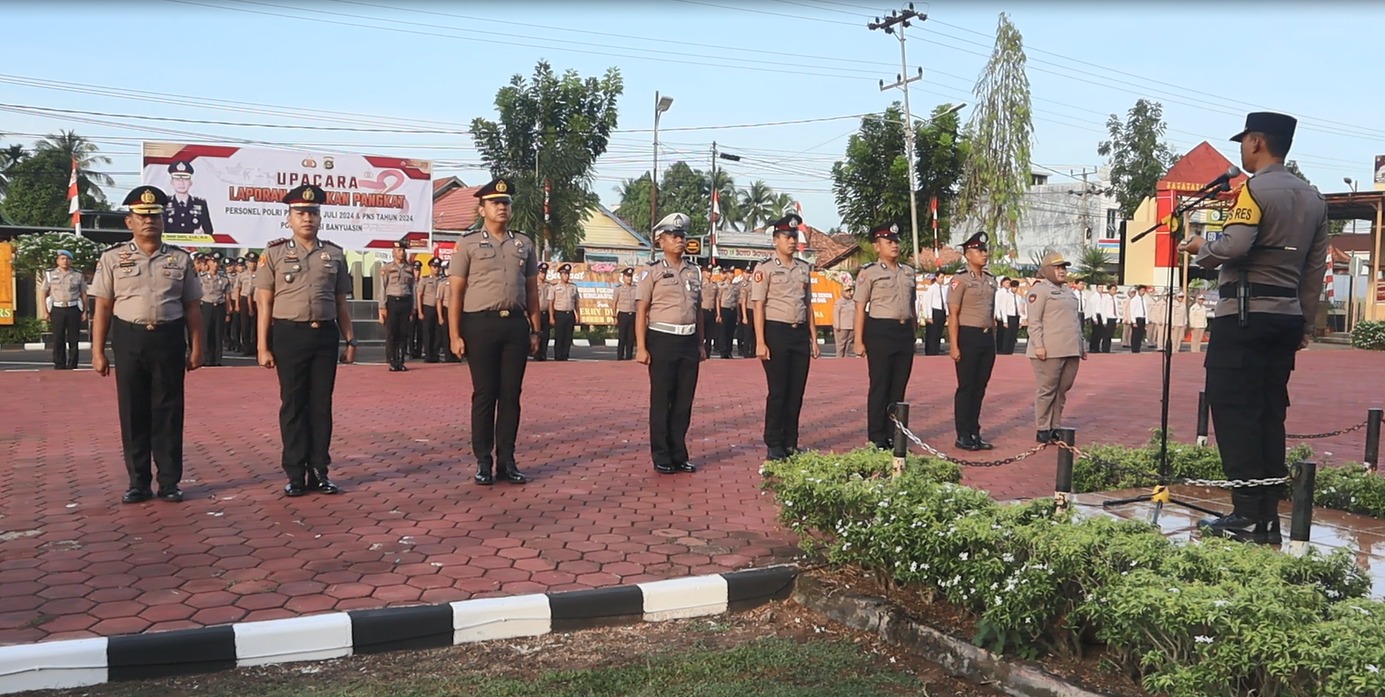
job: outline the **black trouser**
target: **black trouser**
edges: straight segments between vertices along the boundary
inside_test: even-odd
[[[1005,319],[1002,325],[1001,330],[996,333],[997,347],[997,354],[1006,355],[1013,355],[1017,342],[1018,334],[1020,326],[1020,317],[1017,315],[1009,315]]]
[[[204,353],[204,363],[213,367],[221,364],[223,353],[223,344],[226,327],[226,306],[224,302],[215,304],[204,301],[201,306]]]
[[[405,296],[388,296],[385,304],[386,314],[385,331],[385,353],[387,361],[393,368],[403,366],[407,350],[409,322],[409,316],[412,310],[412,302],[410,298]]]
[[[576,320],[576,311],[559,311],[555,310],[553,314],[556,321],[554,347],[554,359],[558,361],[565,361],[569,360]]]
[[[862,340],[865,345],[869,380],[867,412],[868,418],[868,436],[873,444],[887,444],[892,442],[894,429],[888,415],[891,405],[903,401],[913,365],[915,339],[911,323],[868,317],[865,322]]]
[[[954,418],[956,433],[959,439],[979,436],[981,428],[979,421],[982,405],[995,360],[995,344],[990,330],[975,327],[961,326],[959,330],[958,341],[961,358],[955,365],[958,384],[954,399]]]
[[[155,326],[153,330],[112,317],[112,340],[116,377],[117,397],[123,450],[130,488],[149,491],[152,481],[151,458],[157,467],[160,491],[176,488],[181,480],[183,471],[184,401],[187,342],[185,321],[181,320]]]
[[[52,358],[55,369],[74,369],[77,365],[79,357],[79,339],[81,328],[81,318],[82,310],[75,306],[70,307],[54,307],[50,313],[50,322],[53,335]]]
[[[315,328],[311,323],[274,320],[270,340],[280,387],[281,405],[279,419],[282,442],[282,468],[291,481],[303,483],[308,469],[324,474],[331,462],[329,450],[333,427],[332,402],[337,367],[340,335],[337,321],[320,321]]]
[[[688,456],[686,441],[699,372],[699,339],[696,335],[678,336],[649,329],[646,336],[646,347],[650,355],[649,373],[650,379],[650,404],[649,419],[652,459],[655,466],[668,466],[688,463]]]
[[[411,299],[408,315],[408,319],[409,351],[410,357],[417,359],[423,357],[424,350],[423,337],[423,324],[422,319],[418,317],[418,311]]]
[[[1111,350],[1112,341],[1117,331],[1119,324],[1118,319],[1105,319],[1105,327],[1102,333],[1100,352],[1109,354]]]
[[[628,360],[634,357],[634,326],[635,312],[617,312],[617,333],[618,337],[617,352],[617,360]]]
[[[243,309],[241,313],[241,352],[243,356],[254,356],[257,352],[258,329],[256,319],[257,315],[249,311],[254,301],[251,296],[241,296],[240,303]]]
[[[1140,353],[1143,345],[1146,329],[1146,318],[1135,318],[1131,331],[1131,344],[1130,348],[1133,353]]]
[[[460,330],[465,343],[472,384],[472,448],[479,465],[488,468],[497,460],[502,472],[515,466],[515,449],[521,412],[520,399],[530,346],[528,325],[523,311],[513,311],[505,318],[494,312],[464,313]]]
[[[797,325],[765,320],[765,342],[769,352],[769,360],[762,362],[766,374],[767,390],[763,439],[767,447],[791,449],[798,446],[800,416],[808,377],[813,337],[806,323]]]
[[[738,319],[738,308],[724,308],[720,309],[721,321],[721,328],[719,353],[722,358],[730,358],[732,354],[732,347],[736,334]]]
[[[225,343],[227,351],[240,352],[240,333],[241,323],[239,310],[231,310],[229,299],[227,304],[228,310],[226,314],[226,339]]]
[[[535,361],[546,361],[548,357],[549,344],[551,337],[552,325],[549,318],[549,311],[546,309],[540,309],[540,325],[539,350],[535,357]]]
[[[460,361],[460,357],[456,356],[451,350],[450,337],[450,321],[448,307],[440,308],[441,315],[438,330],[441,335],[438,342],[440,347],[442,360],[449,363]],[[469,347],[466,351],[470,352]]]
[[[719,333],[714,330],[717,326],[716,320],[718,316],[718,310],[714,309],[702,309],[704,333],[704,340],[705,352],[709,357],[715,355],[714,348],[714,343],[719,340]]]
[[[947,316],[942,309],[931,309],[931,323],[926,326],[924,344],[925,355],[939,355],[941,351],[941,339],[946,328]]]
[[[1088,352],[1093,354],[1101,352],[1101,346],[1102,338],[1106,330],[1106,322],[1099,317],[1095,317],[1093,321],[1090,334],[1088,340]]]
[[[1284,477],[1287,473],[1285,453],[1286,443],[1285,419],[1289,402],[1288,383],[1295,364],[1295,355],[1303,334],[1303,316],[1250,313],[1248,326],[1242,327],[1235,315],[1213,318],[1209,324],[1210,338],[1204,363],[1206,370],[1205,392],[1226,477],[1230,480]],[[1250,497],[1232,497],[1237,513],[1256,520],[1262,518],[1256,498],[1276,496],[1275,487],[1252,487],[1235,490]],[[1271,499],[1269,511],[1277,510],[1276,499]]]
[[[739,355],[744,358],[749,358],[757,355],[755,327],[755,316],[752,310],[747,309],[745,315],[744,320],[740,323],[739,332]]]
[[[423,350],[426,362],[437,362],[442,343],[448,340],[445,327],[438,322],[437,310],[435,306],[426,305],[422,306],[423,317],[419,322],[422,327],[423,335]]]

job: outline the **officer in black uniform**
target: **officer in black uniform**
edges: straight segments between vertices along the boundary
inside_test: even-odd
[[[690,217],[683,213],[674,213],[661,220],[652,231],[663,255],[642,267],[636,279],[636,361],[649,366],[650,386],[650,427],[651,453],[655,470],[660,474],[691,473],[698,469],[690,462],[686,440],[701,362],[708,358],[702,338],[701,277],[698,267],[684,256]]]
[[[258,364],[277,369],[281,397],[280,426],[283,445],[281,464],[288,478],[284,494],[293,498],[313,490],[332,495],[341,491],[328,477],[333,420],[332,407],[340,339],[346,338],[345,363],[354,363],[357,345],[348,303],[352,285],[343,248],[318,237],[325,191],[313,184],[292,188],[281,201],[289,206],[288,225],[294,236],[277,240],[267,245],[255,281],[259,320]]]
[[[1285,418],[1289,403],[1288,384],[1298,350],[1307,346],[1312,337],[1324,283],[1328,245],[1327,208],[1322,194],[1283,166],[1296,130],[1296,118],[1278,113],[1258,112],[1247,115],[1245,129],[1231,140],[1239,142],[1243,169],[1254,174],[1241,188],[1220,239],[1210,242],[1194,236],[1181,245],[1201,267],[1219,269],[1220,298],[1210,325],[1211,336],[1205,360],[1206,392],[1225,474],[1232,481],[1287,476]],[[1204,533],[1264,544],[1281,543],[1278,504],[1280,487],[1259,486],[1232,489],[1233,511],[1224,517],[1202,520],[1198,525]]]
[[[105,249],[97,264],[91,294],[95,298],[92,337],[92,368],[105,378],[111,370],[104,348],[110,334],[117,366],[116,382],[123,450],[130,486],[121,501],[134,504],[153,498],[150,459],[158,466],[159,499],[178,503],[184,499],[179,486],[183,470],[185,372],[197,369],[202,362],[201,287],[188,252],[162,242],[163,215],[167,197],[156,187],[142,186],[132,190],[122,203],[130,209],[124,220],[134,239]]]
[[[635,290],[633,283],[634,269],[627,267],[622,271],[620,283],[613,289],[612,307],[616,314],[617,326],[617,360],[631,360],[634,356],[634,327],[636,303]]]
[[[758,263],[753,272],[750,289],[758,356],[766,372],[767,388],[763,439],[767,447],[767,460],[782,460],[797,452],[801,411],[808,378],[810,360],[820,356],[812,307],[811,267],[807,262],[794,257],[801,218],[795,214],[790,214],[772,224],[775,255]]]
[[[856,353],[867,360],[869,381],[867,411],[869,440],[879,449],[891,449],[894,429],[889,420],[889,407],[903,400],[912,371],[917,323],[915,269],[900,262],[899,226],[893,222],[877,226],[869,232],[879,260],[863,266],[856,279],[855,292],[856,313],[854,331]]]
[[[189,162],[180,160],[173,163],[168,167],[174,192],[165,211],[165,232],[184,234],[197,233],[213,235],[213,226],[209,213],[209,207],[205,199],[189,195],[194,169]]]
[[[492,465],[497,465],[499,478],[522,485],[528,478],[517,469],[515,450],[520,418],[520,397],[528,355],[537,353],[540,325],[537,250],[525,234],[510,230],[512,183],[500,177],[477,190],[484,227],[464,234],[458,241],[449,265],[449,330],[452,353],[467,356],[473,386],[472,405],[472,448],[478,464],[475,482],[485,486],[493,483]]]
[[[997,289],[996,278],[985,269],[989,256],[987,232],[976,232],[961,245],[968,268],[954,276],[950,284],[948,325],[950,354],[955,363],[958,385],[954,399],[954,418],[957,437],[955,445],[962,449],[972,451],[992,449],[992,445],[981,438],[979,420],[986,389],[993,369],[996,353],[994,308]]]

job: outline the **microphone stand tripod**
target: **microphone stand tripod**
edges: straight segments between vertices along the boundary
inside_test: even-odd
[[[1171,335],[1166,342],[1162,336],[1155,338],[1163,343],[1161,413],[1159,438],[1158,483],[1150,493],[1124,499],[1109,500],[1102,503],[1103,508],[1148,501],[1155,503],[1150,522],[1157,525],[1165,503],[1219,517],[1224,514],[1173,497],[1168,488],[1172,475],[1168,451],[1171,367],[1172,357],[1175,347],[1181,344],[1181,337],[1176,345],[1171,337],[1176,263],[1178,258],[1177,246],[1182,237],[1182,216],[1202,203],[1230,189],[1229,183],[1223,182],[1202,192],[1197,196],[1176,207],[1167,219],[1172,240],[1168,262],[1166,313],[1164,326]],[[1157,223],[1132,239],[1131,243],[1138,241],[1157,229],[1162,223]]]

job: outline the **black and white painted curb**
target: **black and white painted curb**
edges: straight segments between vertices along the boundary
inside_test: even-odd
[[[401,650],[439,648],[473,642],[534,636],[594,627],[652,622],[737,612],[790,596],[799,570],[793,564],[758,569],[598,589],[461,601],[446,604],[363,610],[145,634],[58,641],[0,647],[0,695],[30,690],[81,687],[115,681],[142,680],[262,665],[321,660]]]

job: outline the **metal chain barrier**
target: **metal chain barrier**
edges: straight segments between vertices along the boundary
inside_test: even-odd
[[[1305,440],[1326,438],[1346,434],[1363,429],[1368,425],[1369,419],[1349,427],[1329,432],[1312,434],[1286,434],[1286,439],[1293,440]]]
[[[1040,452],[1053,443],[1047,443],[1039,444],[1028,450],[1012,457],[989,461],[971,461],[958,459],[950,456],[925,443],[917,436],[899,421],[897,417],[891,415],[892,422],[907,438],[924,451],[940,459],[966,467],[996,467],[1016,463]]]

